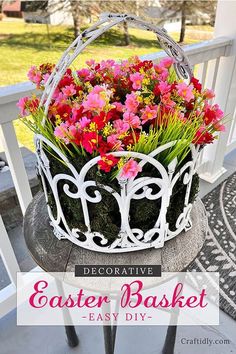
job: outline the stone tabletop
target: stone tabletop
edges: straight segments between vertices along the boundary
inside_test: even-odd
[[[49,224],[45,198],[43,193],[39,192],[33,199],[26,212],[24,220],[24,235],[27,247],[32,257],[39,266],[44,270],[48,272],[74,272],[74,268],[75,264],[88,265],[150,265],[161,264],[162,268],[162,272],[180,272],[186,269],[196,257],[203,245],[207,230],[207,219],[204,207],[199,198],[195,203],[191,214],[193,225],[191,231],[183,232],[176,237],[166,242],[164,247],[160,249],[150,249],[134,252],[115,254],[100,253],[84,249],[72,243],[68,240],[59,240],[54,236],[52,227]]]

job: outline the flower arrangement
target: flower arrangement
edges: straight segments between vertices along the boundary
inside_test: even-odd
[[[35,96],[21,98],[18,104],[22,118],[31,114],[31,119],[25,118],[25,123],[37,134],[41,134],[46,137],[62,151],[65,156],[90,159],[100,155],[102,159],[98,161],[98,171],[102,174],[110,174],[111,180],[118,175],[125,179],[133,178],[142,170],[135,159],[127,157],[116,158],[112,153],[116,151],[134,151],[148,154],[159,146],[163,145],[171,141],[177,141],[177,144],[166,152],[157,157],[166,167],[176,157],[180,165],[189,152],[191,144],[203,146],[213,142],[216,137],[215,133],[224,130],[224,126],[222,122],[223,113],[217,104],[210,104],[214,94],[210,89],[203,89],[199,81],[194,76],[188,84],[178,79],[173,69],[173,58],[165,58],[156,64],[151,61],[142,61],[136,56],[118,63],[113,60],[108,60],[97,63],[93,60],[87,61],[87,67],[76,71],[68,69],[64,75],[54,93],[44,125],[42,124],[43,110],[39,106],[39,99]],[[28,77],[39,89],[43,89],[54,67],[52,64],[42,64],[38,68],[34,66],[29,70]]]
[[[193,77],[188,61],[180,47],[161,29],[153,26],[131,15],[121,14],[108,14],[103,16],[99,22],[83,32],[71,45],[56,66],[48,63],[29,69],[28,78],[40,89],[44,91],[41,100],[35,96],[21,98],[18,104],[23,121],[36,135],[36,149],[38,161],[38,168],[46,198],[50,222],[57,238],[66,238],[82,247],[103,252],[124,252],[154,247],[162,247],[166,241],[191,227],[190,212],[198,191],[198,177],[196,172],[199,150],[217,138],[217,132],[224,130],[223,113],[217,104],[211,104],[215,94],[210,89],[204,89],[199,81]],[[71,70],[68,66],[86,45],[113,26],[124,21],[129,21],[155,33],[162,46],[169,56],[158,63],[133,57],[119,62],[112,60],[104,60],[98,63],[94,60],[87,61],[87,67],[77,70]],[[176,73],[182,77],[190,77],[189,83],[178,78]],[[98,26],[108,24],[101,28]]]

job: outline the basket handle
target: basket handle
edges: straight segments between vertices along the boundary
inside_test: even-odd
[[[167,54],[169,56],[175,59],[174,68],[179,78],[190,80],[193,75],[189,61],[182,48],[167,34],[166,30],[144,21],[137,17],[132,15],[124,14],[105,13],[100,16],[100,20],[90,27],[82,32],[72,43],[66,50],[57,64],[54,69],[47,82],[40,102],[40,106],[44,105],[44,115],[47,116],[49,106],[56,87],[63,76],[66,70],[82,51],[94,40],[111,28],[116,25],[126,21],[136,25],[136,27],[151,31],[155,33],[160,44],[163,49]],[[44,124],[45,117],[43,117],[43,122]]]

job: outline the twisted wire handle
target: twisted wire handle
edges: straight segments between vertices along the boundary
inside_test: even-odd
[[[182,48],[167,34],[165,29],[156,26],[142,20],[138,17],[127,14],[106,13],[101,15],[99,21],[97,22],[89,28],[83,31],[72,43],[66,50],[57,64],[54,69],[47,82],[40,102],[40,106],[44,106],[44,114],[43,123],[44,123],[52,97],[58,85],[66,70],[83,50],[93,41],[111,28],[123,22],[130,22],[138,27],[155,33],[162,48],[166,53],[169,56],[175,59],[174,68],[179,78],[190,80],[193,75],[190,63]]]

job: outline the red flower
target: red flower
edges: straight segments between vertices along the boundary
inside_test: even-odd
[[[97,130],[99,130],[103,129],[108,120],[107,117],[107,116],[105,112],[101,112],[99,115],[95,116],[92,120],[92,122],[96,123]]]
[[[209,144],[213,142],[214,138],[214,136],[210,133],[208,131],[204,131],[204,127],[200,128],[196,134],[196,135],[193,141],[194,144],[204,145],[205,144]]]
[[[194,105],[194,100],[190,100],[192,101],[186,103],[186,109],[191,111],[192,109],[193,111]]]
[[[110,172],[113,167],[118,163],[119,159],[114,157],[113,155],[109,154],[110,155],[105,155],[101,156],[101,160],[98,161],[99,168],[104,171],[106,172]]]
[[[31,102],[30,100],[28,106],[29,110],[31,113],[35,113],[37,111],[39,104],[39,100],[38,98],[34,98],[36,99],[32,99]]]
[[[74,81],[72,77],[67,75],[64,75],[64,76],[60,81],[58,84],[58,88],[60,89],[66,87],[64,86],[69,86],[74,83]]]
[[[72,108],[72,116],[71,121],[72,123],[77,122],[78,122],[78,121],[81,117],[82,119],[83,113],[84,108],[81,105],[78,109],[77,107]]]
[[[208,125],[215,121],[216,117],[216,113],[213,109],[207,108],[205,111],[204,118],[205,124]]]
[[[152,61],[144,60],[146,61],[141,61],[141,62],[133,66],[133,70],[134,68],[135,72],[140,72],[138,71],[142,68],[144,68],[145,72],[146,71],[152,68],[153,67],[153,63]]]
[[[58,104],[56,107],[56,114],[57,114],[62,118],[65,120],[69,119],[72,111],[72,108],[67,104]]]
[[[45,64],[41,64],[39,67],[39,71],[40,70],[42,74],[46,74],[47,73],[51,74],[51,73],[53,70],[55,66],[55,64],[47,63],[43,63]]]
[[[96,132],[85,132],[83,135],[81,144],[85,150],[91,154],[98,149],[97,148],[97,147],[99,140],[101,137],[98,136]]]
[[[114,108],[110,110],[107,114],[107,121],[112,120],[112,121],[116,120],[121,119],[122,114],[120,114],[122,113],[116,110],[118,109]]]
[[[78,85],[75,86],[76,91],[76,95],[79,95],[80,91],[83,91],[83,87]]]
[[[202,88],[202,86],[199,81],[199,80],[193,77],[192,77],[190,81],[193,85],[195,89],[199,92],[201,92]]]
[[[159,87],[159,83],[155,85],[153,91],[154,95],[156,96],[160,96],[160,92],[161,94]]]
[[[137,141],[138,142],[140,134],[141,133],[136,131],[133,133],[131,133],[124,138],[123,141],[124,145],[126,146],[130,145],[134,145]]]
[[[101,156],[102,155],[103,155],[107,153],[107,152],[112,150],[112,145],[101,139],[100,138],[99,143],[98,149],[97,149]]]

